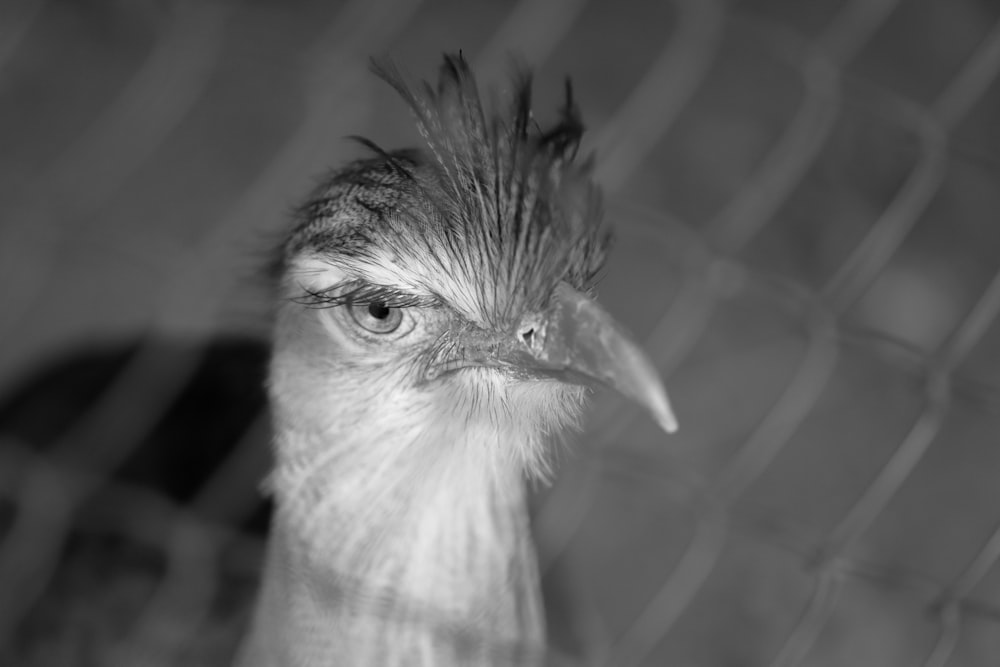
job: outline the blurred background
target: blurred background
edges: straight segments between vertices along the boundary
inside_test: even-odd
[[[553,486],[536,490],[534,513],[553,644],[578,665],[778,666],[803,665],[995,665],[1000,651],[1000,400],[1000,6],[988,0],[692,0],[613,2],[609,0],[378,0],[330,1],[4,0],[0,8],[0,659],[3,665],[220,665],[229,661],[253,598],[269,508],[258,490],[268,464],[268,427],[262,389],[270,297],[262,269],[294,206],[326,170],[360,154],[346,136],[360,133],[389,148],[418,142],[403,104],[369,72],[369,56],[392,56],[410,77],[434,79],[441,52],[462,49],[484,80],[503,88],[513,57],[536,68],[536,108],[541,121],[553,118],[565,75],[572,76],[618,240],[598,296],[648,344],[675,400],[682,431],[667,439],[643,414],[615,396],[598,393],[584,429],[563,452]]]

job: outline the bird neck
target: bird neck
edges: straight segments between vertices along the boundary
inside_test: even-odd
[[[296,659],[307,653],[319,661],[336,658],[337,664],[532,664],[540,660],[544,645],[544,625],[535,557],[528,524],[523,473],[515,461],[499,454],[513,445],[493,428],[464,424],[460,432],[394,430],[396,436],[356,443],[349,433],[311,430],[279,424],[278,465],[272,479],[277,505],[261,609],[267,625],[285,628],[269,649],[295,653]]]

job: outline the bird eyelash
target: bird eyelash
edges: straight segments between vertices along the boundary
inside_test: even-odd
[[[373,303],[382,303],[391,308],[423,307],[437,304],[437,298],[427,295],[419,295],[392,287],[372,284],[361,281],[350,281],[319,290],[303,288],[305,293],[294,300],[309,307],[326,308],[348,305],[367,305]]]

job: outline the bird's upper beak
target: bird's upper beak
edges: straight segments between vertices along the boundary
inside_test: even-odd
[[[462,347],[462,363],[451,368],[475,366],[501,367],[524,377],[548,377],[570,382],[595,381],[610,387],[645,407],[660,426],[667,432],[676,432],[677,422],[654,363],[642,349],[606,311],[586,295],[562,282],[556,289],[548,309],[537,315],[526,317],[516,332],[502,340],[492,336]]]

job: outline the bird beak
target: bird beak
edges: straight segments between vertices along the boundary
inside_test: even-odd
[[[472,366],[500,367],[522,378],[553,378],[566,382],[585,383],[596,381],[615,390],[646,408],[657,423],[668,433],[677,431],[677,422],[654,363],[624,329],[592,299],[564,283],[560,283],[547,310],[523,320],[514,337],[499,341],[494,337],[467,344],[462,351],[462,361],[449,363],[449,370]]]
[[[528,358],[522,357],[522,364],[527,362],[528,367],[543,374],[572,381],[580,379],[596,381],[613,389],[646,408],[657,423],[668,433],[677,431],[677,422],[654,362],[619,324],[591,298],[564,283],[557,285],[550,308],[539,318],[530,318],[523,323],[518,334],[521,343],[528,351]]]

